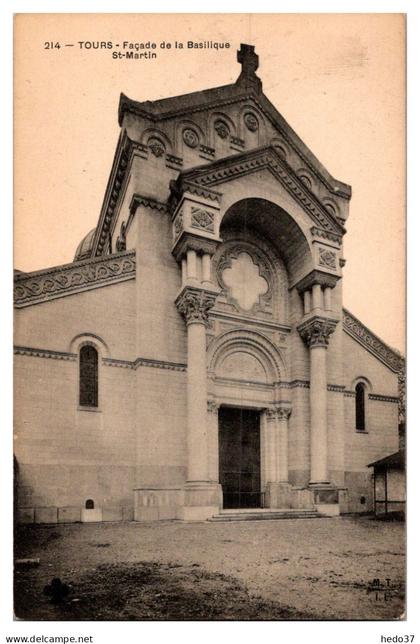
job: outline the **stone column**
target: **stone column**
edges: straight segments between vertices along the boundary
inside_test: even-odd
[[[291,414],[291,408],[282,406],[276,409],[277,422],[276,433],[276,482],[281,483],[288,483],[288,420]]]
[[[316,485],[329,483],[328,466],[327,406],[327,349],[329,338],[336,326],[338,320],[318,316],[314,316],[300,324],[298,328],[302,338],[309,346],[310,354],[310,463],[310,484]]]
[[[208,455],[208,469],[210,481],[218,483],[219,481],[219,442],[218,405],[212,400],[207,401],[207,433]]]
[[[207,379],[206,356],[206,324],[208,320],[208,312],[214,305],[218,292],[191,286],[186,286],[181,292],[175,302],[179,311],[185,318],[187,325],[188,364],[187,369],[187,441],[188,449],[187,472],[187,482],[185,496],[184,519],[201,520],[213,514],[219,503],[219,493],[210,487],[207,426]]]
[[[276,481],[277,474],[276,469],[276,457],[277,453],[276,444],[276,431],[277,417],[275,409],[266,409],[265,450],[265,478],[268,485]]]

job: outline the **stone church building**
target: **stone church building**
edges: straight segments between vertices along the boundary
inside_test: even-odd
[[[235,83],[171,98],[140,103],[121,94],[118,115],[121,130],[97,226],[80,242],[72,263],[29,273],[15,272],[15,450],[19,521],[40,523],[103,520],[209,519],[226,511],[299,510],[330,515],[371,510],[373,505],[370,463],[398,450],[398,376],[402,358],[342,306],[343,241],[351,194],[350,186],[332,177],[263,93],[254,46],[241,45],[237,58],[242,70]]]

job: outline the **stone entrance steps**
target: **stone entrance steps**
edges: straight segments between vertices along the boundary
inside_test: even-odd
[[[249,509],[227,510],[222,510],[219,514],[207,519],[211,522],[247,521],[274,520],[288,519],[319,518],[322,516],[315,510],[284,508],[286,509]]]

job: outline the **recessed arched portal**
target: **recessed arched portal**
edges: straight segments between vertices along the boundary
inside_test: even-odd
[[[286,382],[287,372],[285,359],[281,351],[262,333],[239,327],[219,334],[210,344],[207,352],[209,388],[218,404],[218,411],[215,415],[211,406],[211,419],[215,424],[209,433],[216,438],[211,448],[214,452],[210,457],[210,462],[217,462],[217,480],[222,486],[224,508],[253,508],[265,506],[265,488],[270,479],[269,462],[273,454],[273,427],[267,427],[266,411],[278,405],[281,394],[288,390],[282,387]]]
[[[264,238],[269,241],[277,251],[284,262],[287,270],[289,281],[289,288],[314,268],[310,244],[304,232],[300,226],[290,214],[276,203],[262,198],[243,198],[232,204],[223,215],[220,226],[220,236],[223,240],[227,231],[232,230],[245,234],[249,231],[255,232],[260,238]]]

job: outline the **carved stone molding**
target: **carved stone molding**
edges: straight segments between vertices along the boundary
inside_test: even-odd
[[[327,347],[329,342],[329,338],[334,331],[337,324],[338,320],[330,318],[326,318],[319,316],[314,316],[297,327],[297,329],[303,340],[310,348],[322,346],[323,347]]]
[[[344,331],[380,360],[394,372],[399,372],[404,364],[404,357],[399,354],[390,348],[356,318],[347,310],[343,308],[343,327]]]
[[[323,239],[335,243],[333,244],[341,245],[342,241],[342,237],[341,236],[314,226],[311,229],[311,233],[313,237]]]
[[[187,365],[182,363],[175,363],[167,361],[160,360],[147,358],[138,357],[134,362],[134,368],[136,369],[139,367],[148,367],[161,369],[180,372],[186,372],[187,368]]]
[[[145,196],[137,194],[134,194],[131,201],[130,206],[130,214],[134,214],[139,206],[143,206],[163,212],[167,212],[167,206],[163,203],[156,200],[150,197]]]
[[[180,313],[184,318],[187,324],[196,323],[200,323],[207,324],[209,311],[214,306],[218,293],[217,291],[212,291],[195,287],[186,286],[179,295],[176,300],[175,303]]]
[[[44,302],[49,300],[100,287],[113,283],[134,279],[136,275],[136,267],[135,250],[122,254],[118,254],[76,262],[40,271],[15,276],[14,298],[15,306],[19,308]]]
[[[323,287],[327,287],[334,288],[336,284],[341,278],[341,276],[325,272],[321,270],[314,270],[309,273],[297,283],[293,286],[301,293],[311,288],[313,285],[318,284]]]
[[[181,174],[178,179],[170,182],[170,186],[171,192],[168,200],[168,204],[167,208],[172,215],[173,216],[183,196],[186,192],[192,195],[198,196],[210,201],[220,202],[222,194],[219,192],[203,186],[197,185],[192,182],[184,181]]]
[[[244,148],[245,144],[245,143],[244,139],[238,137],[232,136],[230,138],[230,142],[231,144],[240,148]]]
[[[399,398],[397,397],[385,395],[377,394],[372,394],[368,393],[368,399],[371,400],[383,402],[387,402],[394,403],[398,404],[399,400]]]
[[[77,361],[77,354],[46,349],[34,348],[32,347],[14,346],[14,354],[19,355],[23,355],[32,357],[36,357],[69,361]]]

